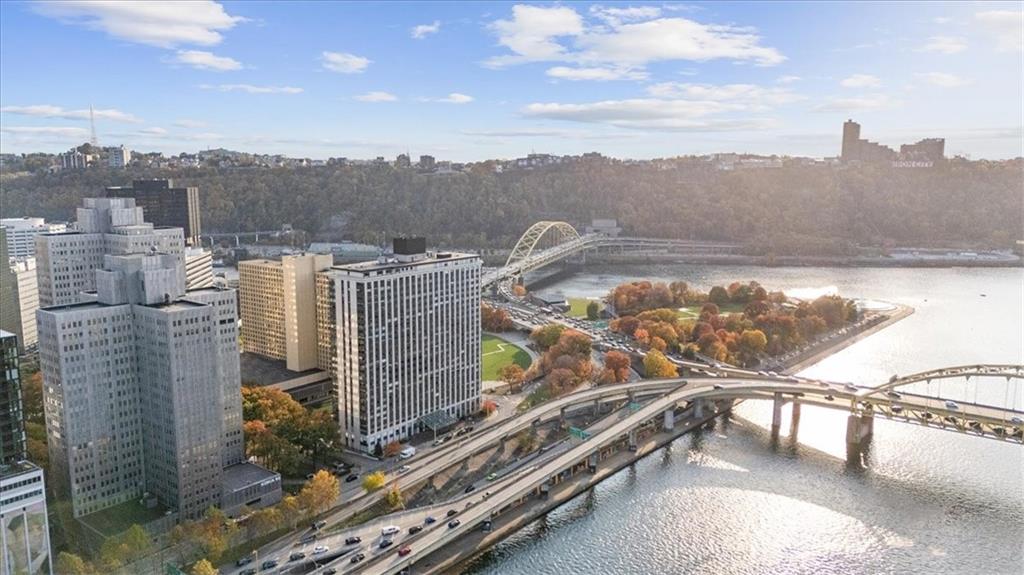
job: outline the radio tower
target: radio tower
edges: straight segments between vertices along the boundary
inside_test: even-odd
[[[95,123],[94,118],[94,112],[92,104],[90,104],[90,123],[91,133],[90,144],[94,147],[98,147],[98,141],[96,133]]]

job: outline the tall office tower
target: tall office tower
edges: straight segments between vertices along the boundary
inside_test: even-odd
[[[841,160],[845,162],[860,159],[860,124],[849,119],[843,125],[843,131],[841,155]]]
[[[213,287],[214,283],[213,268],[213,256],[212,251],[197,247],[187,247],[184,253],[184,257],[186,269],[186,289],[190,291],[192,290]]]
[[[199,517],[209,506],[223,506],[228,484],[233,493],[240,485],[254,507],[280,500],[280,476],[242,461],[241,406],[234,293],[229,290],[200,290],[186,294],[184,265],[179,254],[104,255],[104,268],[95,271],[97,291],[95,301],[52,307],[38,311],[40,362],[43,375],[51,466],[55,485],[70,497],[74,516],[80,517],[150,493],[184,520]]]
[[[15,334],[21,333],[21,316],[18,304],[18,286],[17,277],[8,262],[7,239],[5,234],[0,233],[0,329]],[[19,338],[18,345],[20,349],[24,345]]]
[[[338,411],[343,440],[351,447],[368,452],[393,440],[402,440],[427,427],[475,413],[479,407],[481,376],[480,276],[482,263],[478,255],[446,252],[426,253],[424,238],[400,238],[394,240],[394,258],[356,264],[334,266],[326,273],[333,280],[336,320]]]
[[[316,273],[330,267],[333,260],[331,255],[319,254],[283,256],[281,261],[261,260],[248,260],[239,263],[239,284],[243,347],[245,351],[273,359],[285,360],[289,370],[300,372],[318,367],[318,347],[316,289]]]
[[[18,330],[14,332],[18,337],[19,350],[34,349],[37,343],[37,334],[35,314],[39,307],[36,266],[34,257],[20,260],[12,260],[9,269],[15,280],[15,298],[13,304],[19,315]],[[6,301],[0,305],[7,305]],[[6,329],[1,326],[0,329]]]
[[[4,218],[0,220],[7,243],[8,257],[14,259],[23,259],[35,256],[35,236],[39,234],[61,232],[66,231],[66,223],[48,223],[42,218]]]
[[[186,241],[189,246],[200,246],[201,223],[198,187],[174,187],[171,179],[150,179],[148,180],[134,180],[131,187],[106,187],[106,198],[133,198],[138,206],[144,209],[148,220],[159,226],[181,227],[184,231]]]
[[[317,365],[318,369],[328,372],[332,378],[336,383],[337,365],[336,308],[334,298],[334,280],[329,270],[317,273],[315,282],[317,345],[318,354]],[[335,384],[332,388],[333,393],[338,392]]]
[[[71,304],[82,300],[82,293],[96,290],[95,270],[102,267],[104,254],[121,255],[149,253],[154,250],[175,255],[180,258],[185,248],[183,234],[180,228],[157,227],[145,221],[143,210],[130,198],[84,198],[82,207],[77,209],[77,219],[73,231],[36,235],[36,249],[39,301],[42,307]]]
[[[16,336],[0,330],[0,575],[28,574],[33,575],[47,575],[52,572],[43,471],[25,459],[26,453],[20,375]]]

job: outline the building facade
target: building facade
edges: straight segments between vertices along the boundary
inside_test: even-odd
[[[370,452],[391,441],[401,441],[426,428],[427,420],[454,420],[477,412],[480,398],[480,287],[481,259],[475,254],[426,252],[423,238],[395,239],[395,257],[359,264],[335,266],[323,273],[332,282],[334,295],[338,416],[343,440],[350,448]]]
[[[13,277],[15,288],[12,306],[16,310],[19,317],[17,330],[13,332],[18,336],[19,347],[20,351],[35,349],[37,342],[37,334],[35,314],[39,307],[36,266],[34,257],[21,260],[13,260],[10,266],[10,271]],[[0,305],[8,305],[6,301]],[[7,329],[1,326],[0,329]]]
[[[11,332],[0,331],[0,466],[9,465],[26,459],[26,439],[24,427],[24,417],[17,336]]]
[[[0,222],[7,240],[7,257],[14,259],[23,259],[35,256],[35,236],[40,234],[61,232],[66,231],[66,223],[48,223],[42,218],[2,218]]]
[[[124,169],[131,163],[131,150],[126,148],[123,145],[118,147],[109,149],[108,162],[109,168]]]
[[[319,364],[316,292],[316,273],[331,267],[332,256],[324,254],[283,255],[281,261],[263,260],[249,260],[238,263],[243,347],[245,351],[273,359],[284,360],[289,370],[299,372],[317,368]]]
[[[17,279],[12,267],[8,265],[6,236],[0,232],[0,329],[15,334],[21,333],[21,318],[18,304]]]
[[[178,227],[183,229],[188,246],[200,246],[201,218],[199,204],[199,193],[197,187],[174,187],[173,180],[167,179],[150,179],[148,180],[134,180],[131,187],[107,187],[106,198],[132,198],[145,212],[148,220],[158,226]]]

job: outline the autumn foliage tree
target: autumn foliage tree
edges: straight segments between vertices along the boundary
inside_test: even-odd
[[[541,351],[546,350],[557,343],[563,332],[567,329],[564,325],[552,323],[547,325],[536,328],[530,333],[530,338]]]
[[[608,374],[609,383],[622,383],[628,381],[631,364],[631,360],[630,356],[620,351],[614,350],[609,350],[604,357],[604,373]]]
[[[322,446],[339,440],[337,423],[329,412],[320,410],[310,411],[303,407],[286,393],[275,388],[242,386],[242,402],[247,455],[255,457],[269,467],[285,474],[294,474],[304,455],[314,455]]]
[[[367,475],[363,480],[362,485],[363,489],[367,492],[377,491],[385,485],[386,481],[386,476],[381,470]]]
[[[484,416],[489,416],[499,409],[497,403],[492,400],[488,399],[481,402],[480,410]]]
[[[396,441],[391,441],[384,446],[383,453],[385,457],[393,457],[398,455],[402,451],[402,447],[400,442]]]
[[[499,371],[499,376],[501,380],[509,386],[510,391],[514,392],[517,388],[521,387],[525,379],[525,372],[522,367],[514,363],[512,363],[503,367]]]
[[[337,500],[340,494],[340,484],[338,478],[333,474],[325,470],[320,470],[305,484],[297,496],[299,504],[310,515],[317,515],[331,508]]]
[[[677,367],[668,360],[666,356],[657,350],[651,350],[646,355],[643,362],[645,374],[645,377],[650,379],[678,377]]]
[[[510,316],[504,309],[498,308],[485,304],[481,304],[481,326],[484,331],[495,332],[504,332],[514,329],[514,324]]]

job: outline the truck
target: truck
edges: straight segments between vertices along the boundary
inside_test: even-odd
[[[412,446],[408,446],[401,451],[399,455],[400,459],[408,459],[412,457],[416,454],[416,448]]]

